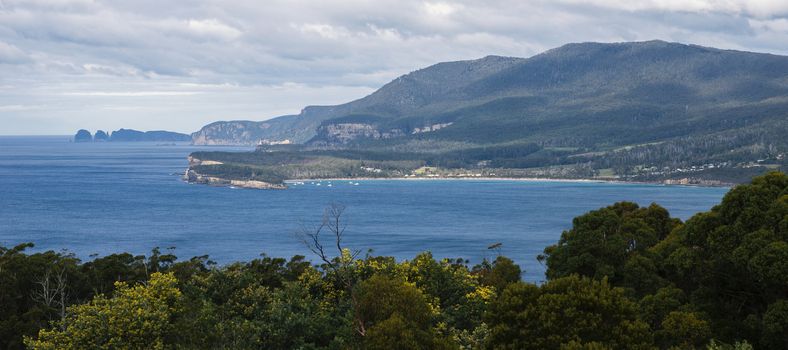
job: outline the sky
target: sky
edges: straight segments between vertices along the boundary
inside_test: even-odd
[[[78,128],[112,130],[123,128],[193,132],[208,123],[220,120],[263,120],[286,114],[297,114],[304,106],[337,104],[364,97],[395,77],[439,62],[480,58],[489,55],[528,57],[570,42],[610,42],[659,40],[788,55],[788,1],[784,0],[544,0],[437,1],[395,0],[344,1],[256,0],[0,0],[0,135],[72,135]]]

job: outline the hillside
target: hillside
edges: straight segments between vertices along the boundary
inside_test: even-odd
[[[478,60],[440,63],[397,78],[372,94],[361,99],[337,106],[308,106],[297,115],[282,116],[261,122],[245,121],[228,121],[211,123],[192,135],[194,144],[232,144],[255,145],[261,140],[280,141],[289,140],[295,143],[303,143],[314,137],[318,126],[325,120],[361,113],[390,117],[395,117],[411,114],[423,110],[438,112],[461,103],[461,97],[453,93],[456,88],[466,86],[511,66],[523,59],[494,56],[489,56]]]
[[[306,107],[299,115],[276,118],[265,122],[216,122],[193,135],[195,143],[219,144],[292,142],[305,144],[299,151],[330,150],[376,153],[370,160],[420,160],[420,166],[477,169],[474,174],[487,175],[482,169],[495,168],[495,173],[521,176],[580,177],[608,177],[647,180],[685,179],[688,173],[704,181],[740,182],[767,169],[784,166],[788,131],[788,57],[655,41],[611,44],[589,43],[569,44],[526,59],[489,56],[478,60],[441,63],[397,78],[369,96],[340,106]],[[501,169],[537,169],[530,172],[508,172]],[[415,169],[401,168],[399,174],[412,174]]]

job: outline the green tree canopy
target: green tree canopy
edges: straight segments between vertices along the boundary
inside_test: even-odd
[[[576,274],[600,279],[607,278],[614,285],[632,288],[639,293],[653,292],[666,283],[656,274],[656,267],[649,249],[667,236],[681,222],[671,218],[665,209],[655,204],[641,209],[636,203],[620,202],[608,207],[590,212],[574,219],[572,229],[563,232],[558,244],[547,247],[539,258],[547,263],[547,277],[553,279]]]
[[[596,343],[608,348],[623,349],[645,349],[651,346],[651,337],[648,325],[638,318],[637,305],[625,296],[623,289],[612,287],[605,278],[600,281],[576,275],[549,280],[540,287],[523,283],[515,283],[505,289],[499,299],[492,303],[488,312],[487,320],[490,326],[490,335],[488,339],[488,349],[558,349],[562,347],[573,347],[579,344]]]
[[[117,282],[114,297],[99,296],[89,303],[70,307],[66,317],[58,322],[58,327],[51,330],[41,330],[37,340],[28,339],[27,343],[31,349],[44,350],[120,349],[169,349],[177,331],[174,327],[174,321],[181,309],[182,295],[176,286],[177,280],[170,274],[154,273],[146,284],[131,286],[123,282]]]

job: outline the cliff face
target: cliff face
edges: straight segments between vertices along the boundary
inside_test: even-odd
[[[402,136],[406,133],[399,129],[383,130],[379,130],[376,125],[361,123],[330,123],[319,127],[317,131],[317,135],[309,144],[316,145],[321,145],[344,144],[365,139],[370,139],[374,140],[385,139]]]
[[[309,145],[314,146],[330,146],[343,145],[354,142],[369,140],[381,140],[402,137],[410,134],[412,135],[433,132],[451,126],[453,122],[443,123],[438,123],[410,128],[387,128],[378,124],[369,123],[335,122],[329,121],[318,127],[316,136],[309,141]]]
[[[240,121],[231,121],[227,122],[215,122],[204,127],[191,135],[192,141],[195,145],[255,145],[261,140],[265,138],[264,136],[271,127],[271,123],[262,122]]]

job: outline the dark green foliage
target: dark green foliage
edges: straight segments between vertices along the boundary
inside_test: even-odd
[[[639,294],[653,292],[666,283],[656,274],[657,269],[653,253],[648,250],[663,239],[679,224],[678,220],[670,218],[666,209],[654,204],[646,208],[640,208],[636,203],[622,202],[609,207],[590,212],[574,219],[572,229],[563,233],[557,245],[549,246],[539,258],[545,261],[548,267],[547,278],[557,278],[577,274],[599,279],[608,278],[612,284],[630,288]]]
[[[489,349],[558,349],[576,342],[583,344],[592,343],[615,349],[649,349],[652,345],[648,325],[639,319],[636,304],[625,296],[624,290],[610,286],[606,279],[598,281],[589,278],[573,275],[552,280],[540,287],[521,283],[515,283],[506,288],[498,299],[490,305],[487,320],[491,328],[488,344]]]
[[[284,181],[285,177],[275,170],[270,168],[228,164],[218,164],[216,165],[200,165],[191,167],[191,169],[202,175],[220,177],[228,179],[236,179],[253,180],[271,183],[272,184],[280,184]]]
[[[171,251],[152,250],[149,256],[114,254],[83,263],[69,254],[50,252],[26,254],[29,244],[0,249],[0,349],[24,349],[23,336],[32,349],[50,349],[66,343],[75,349],[94,343],[99,348],[139,347],[145,336],[123,337],[125,326],[145,330],[161,348],[204,349],[689,349],[752,349],[783,349],[788,347],[788,243],[788,175],[774,172],[732,189],[719,205],[682,223],[655,204],[642,208],[626,201],[579,216],[557,244],[544,249],[548,281],[541,285],[520,282],[521,269],[505,256],[469,268],[463,259],[436,260],[428,251],[401,263],[390,257],[353,258],[348,250],[316,267],[299,255],[289,260],[269,257],[217,267],[205,256],[179,262]],[[120,310],[132,310],[150,319],[146,324]],[[129,344],[108,344],[105,335],[112,333],[118,343],[128,339]]]
[[[689,294],[698,308],[709,315],[717,338],[726,341],[742,338],[755,342],[764,329],[758,325],[769,305],[788,296],[788,281],[785,277],[788,272],[788,245],[780,233],[780,226],[786,218],[785,196],[788,192],[788,177],[781,173],[771,173],[753,180],[752,184],[738,186],[730,191],[720,204],[707,213],[697,215],[689,220],[685,225],[674,231],[656,251],[664,258],[664,273]]]
[[[785,331],[787,322],[784,315],[788,293],[788,244],[785,230],[788,220],[788,176],[777,171],[754,179],[751,184],[736,186],[709,212],[697,214],[683,224],[671,219],[663,209],[653,205],[648,208],[640,208],[630,203],[621,203],[589,213],[575,219],[571,230],[565,232],[557,245],[546,248],[542,258],[548,263],[547,277],[553,279],[574,274],[600,279],[607,278],[613,285],[626,288],[631,292],[630,297],[639,299],[641,317],[655,332],[657,343],[663,347],[674,346],[685,348],[706,344],[711,337],[729,344],[744,339],[761,349],[782,349],[786,345]]]
[[[763,317],[762,325],[763,329],[762,344],[766,347],[775,349],[788,348],[788,300],[782,299],[769,305]]]
[[[96,295],[113,292],[115,281],[125,281],[134,282],[146,280],[151,273],[171,267],[174,256],[167,254],[161,255],[156,248],[148,259],[142,256],[136,257],[129,254],[116,254],[99,258],[84,264],[70,254],[50,251],[26,255],[25,250],[32,247],[32,244],[23,244],[12,248],[0,247],[0,349],[22,349],[22,336],[33,336],[42,328],[47,327],[49,323],[62,318],[67,306],[88,301]]]
[[[519,266],[514,263],[511,259],[503,256],[498,256],[491,265],[485,258],[482,264],[474,268],[474,272],[480,275],[481,281],[482,284],[494,287],[499,292],[504,290],[510,284],[520,281],[522,272]]]
[[[656,335],[660,339],[659,343],[663,344],[665,347],[670,346],[682,348],[692,348],[699,347],[707,343],[711,333],[709,325],[699,314],[693,312],[671,311],[663,320],[661,324],[661,328]]]

